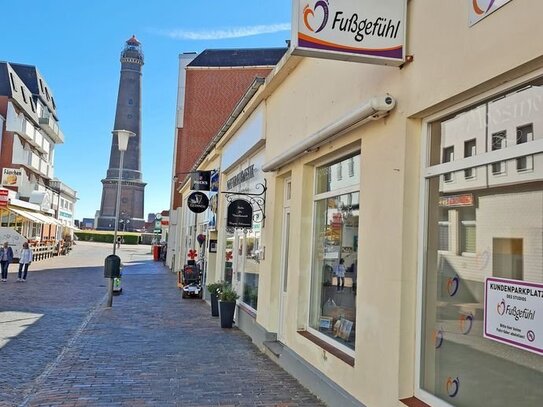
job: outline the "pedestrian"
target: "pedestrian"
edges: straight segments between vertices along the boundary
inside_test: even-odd
[[[123,237],[119,236],[117,238],[117,248],[120,248],[122,240],[122,238]]]
[[[8,269],[9,265],[13,260],[13,251],[11,247],[9,247],[8,242],[4,242],[3,247],[0,248],[0,257],[1,279],[2,282],[7,282]]]
[[[344,264],[344,260],[345,259],[341,258],[338,265],[337,265],[335,273],[336,274],[337,282],[337,291],[343,291],[344,289],[345,279],[345,275],[346,269]]]
[[[26,282],[27,274],[30,263],[31,264],[33,257],[33,253],[29,246],[27,242],[23,243],[23,247],[19,261],[18,281]]]

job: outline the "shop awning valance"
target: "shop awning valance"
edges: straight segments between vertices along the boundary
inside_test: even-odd
[[[33,222],[42,224],[45,223],[45,222],[37,217],[32,213],[28,211],[21,209],[17,209],[9,206],[8,210],[23,217]]]

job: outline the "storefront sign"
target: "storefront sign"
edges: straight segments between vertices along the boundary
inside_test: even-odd
[[[252,205],[247,201],[242,199],[238,199],[229,203],[227,210],[227,222],[226,226],[236,228],[252,228],[253,216],[253,210]]]
[[[292,39],[294,50],[293,54],[323,58],[398,66],[404,63],[406,20],[406,0],[294,0]]]
[[[221,173],[217,170],[211,172],[210,183],[210,191],[213,192],[218,192],[219,190],[219,175]]]
[[[23,175],[23,170],[21,169],[7,168],[3,168],[2,177],[2,185],[5,186],[19,187],[21,184],[22,179]]]
[[[495,278],[487,278],[485,284],[484,329],[484,337],[532,352],[543,355],[543,284]]]
[[[191,190],[200,191],[210,191],[210,185],[211,171],[198,171],[192,174],[191,183]]]
[[[201,213],[205,211],[208,207],[209,203],[209,199],[204,193],[200,192],[193,192],[188,196],[187,201],[188,208],[195,213]]]
[[[462,207],[473,206],[474,202],[473,194],[462,194],[464,195],[445,196],[439,197],[439,207]]]
[[[469,25],[472,26],[492,13],[512,0],[467,0],[469,4]]]
[[[249,180],[250,179],[255,177],[254,165],[250,165],[250,166],[243,170],[239,172],[239,173],[227,180],[227,190],[231,190],[237,186]]]
[[[0,207],[7,207],[9,202],[9,191],[6,189],[0,189]]]

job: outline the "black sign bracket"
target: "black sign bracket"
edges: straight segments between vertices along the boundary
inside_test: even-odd
[[[246,199],[253,207],[255,209],[253,213],[253,222],[262,223],[262,226],[264,226],[266,216],[265,213],[266,193],[267,189],[267,182],[265,178],[263,183],[259,183],[255,185],[256,190],[261,190],[260,193],[232,192],[228,191],[221,191],[222,194],[225,194],[225,198],[229,204],[239,197]]]

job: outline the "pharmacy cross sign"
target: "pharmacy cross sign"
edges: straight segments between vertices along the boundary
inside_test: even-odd
[[[196,250],[192,249],[191,248],[188,252],[187,256],[192,260],[193,260],[197,257],[197,253]]]
[[[232,260],[233,256],[232,251],[227,251],[225,255],[226,261],[228,261]]]

